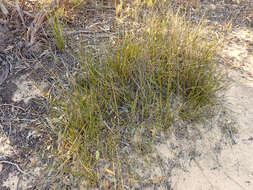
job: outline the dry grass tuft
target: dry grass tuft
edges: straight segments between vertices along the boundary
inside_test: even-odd
[[[117,18],[116,30],[119,38],[113,41],[107,41],[104,46],[96,51],[84,47],[80,54],[80,71],[77,76],[69,76],[70,85],[61,89],[61,95],[51,99],[52,110],[51,121],[58,137],[57,158],[59,168],[58,179],[66,172],[81,180],[86,179],[86,185],[100,184],[101,175],[100,166],[101,162],[109,163],[111,174],[123,174],[119,172],[120,166],[125,165],[119,161],[121,157],[119,149],[125,146],[137,147],[141,146],[140,150],[147,151],[139,144],[135,144],[136,133],[146,127],[145,131],[151,142],[155,131],[164,130],[169,130],[177,120],[195,121],[201,118],[206,118],[217,102],[217,92],[222,89],[222,75],[218,70],[216,64],[218,45],[217,41],[204,27],[204,22],[194,26],[183,17],[172,11],[167,1],[143,1],[137,0],[131,4],[121,1],[116,8]],[[116,189],[124,188],[119,176],[114,185]],[[122,139],[127,139],[128,143],[122,146]],[[144,124],[147,123],[152,124],[151,128]]]

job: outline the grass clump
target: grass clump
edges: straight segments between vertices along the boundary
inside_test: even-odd
[[[62,96],[55,99],[52,103],[54,110],[53,123],[56,128],[59,141],[58,156],[61,166],[71,173],[84,177],[94,183],[98,182],[99,175],[97,167],[100,160],[106,160],[110,162],[112,167],[115,163],[119,148],[123,146],[121,142],[125,139],[129,140],[129,145],[134,145],[133,138],[139,127],[145,127],[144,123],[151,123],[152,130],[168,129],[179,119],[191,121],[203,117],[214,107],[217,99],[216,94],[221,88],[221,76],[217,70],[216,63],[217,42],[210,38],[201,24],[195,26],[169,9],[157,9],[152,6],[147,7],[144,3],[146,13],[142,15],[142,19],[128,18],[127,30],[119,31],[121,37],[114,41],[106,43],[106,48],[91,52],[91,50],[83,48],[80,58],[80,71],[77,76],[70,80],[70,87],[62,90]],[[148,126],[147,130],[152,131]],[[134,22],[138,24],[130,24]]]

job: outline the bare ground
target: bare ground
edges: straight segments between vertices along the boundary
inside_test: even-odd
[[[229,80],[231,80],[231,85],[225,94],[225,103],[224,103],[231,112],[231,118],[236,121],[235,126],[238,132],[233,138],[233,142],[230,144],[225,144],[219,148],[217,153],[217,147],[210,147],[210,144],[218,145],[218,141],[217,136],[206,135],[206,139],[204,141],[206,144],[205,149],[200,157],[188,164],[186,173],[178,170],[174,170],[172,179],[174,189],[176,190],[187,189],[192,190],[208,189],[212,190],[227,189],[235,190],[244,189],[248,190],[253,189],[253,157],[252,159],[253,151],[253,95],[253,80],[252,76],[253,72],[253,62],[252,45],[250,45],[253,39],[253,30],[244,29],[239,30],[237,29],[231,32],[228,36],[229,40],[225,46],[224,51],[222,56],[237,69],[228,69]]]

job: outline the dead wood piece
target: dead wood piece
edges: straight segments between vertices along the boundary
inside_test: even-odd
[[[65,32],[64,34],[68,36],[71,35],[85,34],[89,34],[102,33],[100,32],[101,31],[97,32],[90,30],[79,30],[77,31],[73,31]]]
[[[23,174],[31,176],[32,175],[28,173],[23,171],[23,169],[22,171],[18,164],[8,161],[2,160],[1,159],[0,163],[10,164],[16,167],[18,171],[22,173]]]

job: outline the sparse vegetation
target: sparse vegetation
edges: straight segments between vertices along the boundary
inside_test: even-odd
[[[249,169],[252,134],[250,130],[252,107],[252,52],[253,0],[128,0],[44,0],[40,1],[12,0],[0,0],[0,148],[0,189],[118,189],[221,189],[227,183],[226,190],[235,185],[239,188],[250,188]],[[232,88],[226,88],[228,83],[232,83]],[[242,175],[238,177],[238,170]],[[189,186],[189,182],[196,185]],[[227,72],[224,78],[223,71]]]
[[[43,0],[39,1],[15,0],[0,0],[0,158],[0,189],[81,189],[226,189],[230,189],[236,185],[240,188],[250,188],[252,184],[248,176],[251,151],[252,132],[249,125],[252,121],[252,96],[253,6],[253,0],[119,0]],[[232,88],[226,88],[229,82]],[[223,71],[227,74],[224,78]]]

